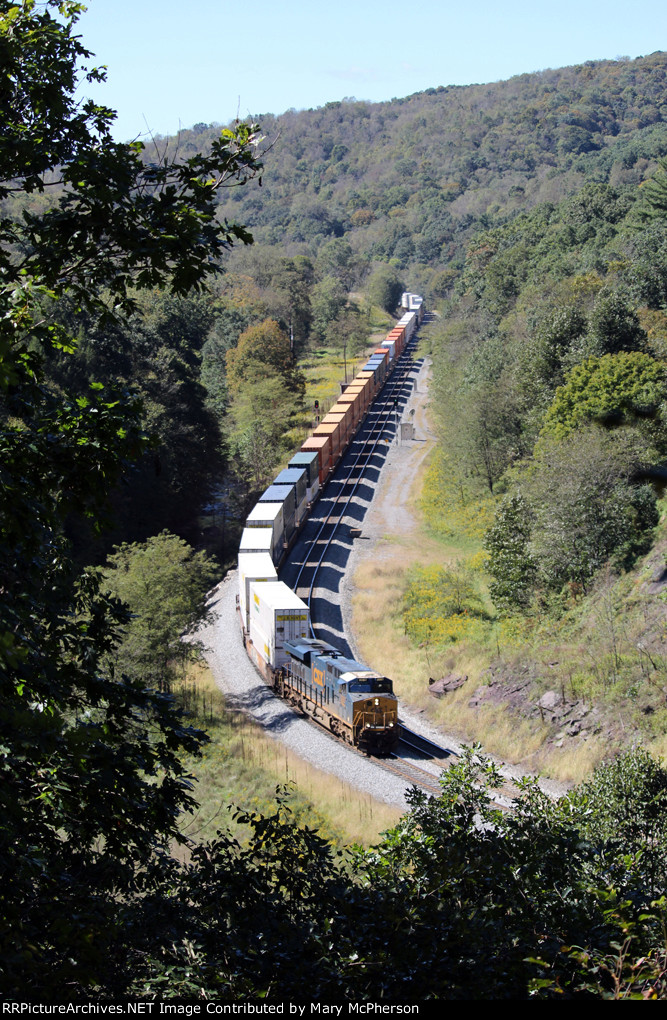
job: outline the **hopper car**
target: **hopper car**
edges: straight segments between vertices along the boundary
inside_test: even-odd
[[[398,704],[391,680],[348,657],[331,645],[314,638],[308,605],[278,578],[278,572],[299,531],[329,477],[366,416],[369,408],[425,314],[422,296],[404,292],[400,303],[404,314],[350,384],[346,386],[337,401],[262,496],[246,520],[238,556],[239,593],[237,601],[245,648],[256,666],[276,693],[346,742],[370,754],[387,754],[394,750],[399,740]]]

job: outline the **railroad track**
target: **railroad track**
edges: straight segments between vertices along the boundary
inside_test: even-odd
[[[438,777],[403,758],[397,753],[388,758],[373,758],[374,763],[381,768],[399,776],[407,782],[433,796],[439,796],[442,791],[438,781]]]
[[[413,731],[401,721],[401,739],[399,747],[405,748],[408,753],[412,754],[416,753],[428,760],[432,760],[444,767],[448,766],[452,758],[458,757],[457,753],[450,749],[441,747],[433,741]]]
[[[388,759],[374,758],[377,764],[396,774],[400,775],[417,787],[430,794],[440,795],[442,791],[437,778],[430,770],[422,768],[411,759],[417,754],[426,762],[431,762],[444,770],[459,756],[453,751],[443,747],[402,725],[402,736],[397,751]],[[509,809],[518,792],[518,788],[508,780],[489,796],[494,805],[504,810]]]
[[[311,516],[302,539],[304,552],[283,569],[285,582],[309,605],[311,620],[311,633],[314,638],[329,625],[316,619],[314,596],[318,580],[327,569],[338,570],[344,569],[340,550],[336,550],[337,555],[332,555],[332,548],[336,542],[351,550],[350,519],[354,520],[359,507],[353,501],[363,483],[375,487],[382,465],[386,448],[395,438],[401,406],[407,401],[413,381],[411,375],[414,365],[413,356],[417,341],[413,338],[402,353],[389,379],[369,410],[364,424],[352,441],[333,478],[329,480],[326,491],[319,500],[319,517]]]

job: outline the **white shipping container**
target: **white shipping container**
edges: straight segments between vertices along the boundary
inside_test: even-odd
[[[266,583],[255,581],[250,587],[249,633],[257,651],[261,653],[272,668],[278,668],[288,663],[288,657],[284,650],[284,642],[309,636],[310,631],[308,606],[283,582],[273,583]],[[262,647],[268,649],[264,655],[261,651]]]
[[[266,582],[277,583],[278,579],[276,570],[270,555],[266,553],[243,553],[238,556],[239,584],[239,602],[242,620],[246,633],[249,629],[249,623],[248,614],[250,602],[250,587],[252,582],[260,580]]]
[[[410,296],[409,308],[416,313],[418,321],[421,321],[423,316],[423,299],[420,295],[412,294]]]
[[[245,528],[271,528],[273,535],[273,541],[272,554],[274,563],[278,563],[283,551],[284,529],[284,509],[282,503],[276,503],[258,502],[247,517]]]
[[[398,326],[405,327],[406,335],[406,341],[411,338],[415,330],[417,323],[417,317],[415,313],[411,312],[402,316],[398,323]]]
[[[401,307],[417,314],[418,321],[421,321],[423,313],[423,297],[414,293],[404,292],[401,298]]]
[[[271,528],[251,527],[243,530],[239,547],[239,553],[267,553],[273,556],[273,544],[274,546],[273,532]]]
[[[250,619],[249,636],[256,654],[265,663],[273,668],[272,658],[275,658],[275,653],[270,643],[269,638],[261,629],[258,623],[251,615]]]
[[[395,340],[384,339],[381,346],[389,350],[389,356],[388,360],[391,364],[394,360],[395,356]]]

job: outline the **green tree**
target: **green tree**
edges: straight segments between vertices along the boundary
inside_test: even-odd
[[[266,376],[246,385],[235,398],[230,408],[227,421],[227,437],[230,450],[231,465],[236,475],[255,489],[263,488],[276,473],[275,468],[284,447],[285,437],[298,406],[294,391],[290,389],[280,377]]]
[[[389,312],[394,312],[398,305],[404,286],[395,269],[388,265],[381,265],[374,269],[366,285],[367,296],[370,302]]]
[[[259,488],[268,481],[279,456],[280,450],[291,419],[297,409],[304,390],[304,379],[295,367],[289,339],[276,321],[268,319],[258,325],[250,327],[242,334],[236,347],[227,353],[227,380],[232,401],[228,409],[226,424],[226,433],[233,469],[238,477],[255,488]]]
[[[658,168],[653,176],[642,185],[642,200],[636,211],[637,219],[642,222],[667,219],[667,159],[663,158],[658,161]]]
[[[103,573],[104,585],[112,595],[129,608],[132,617],[124,632],[123,640],[110,655],[117,673],[137,672],[154,687],[169,691],[176,679],[182,679],[185,663],[196,654],[196,647],[182,638],[206,615],[206,595],[214,583],[219,568],[202,552],[196,552],[181,538],[164,531],[142,543],[122,544],[109,556]]]
[[[459,434],[457,439],[469,470],[482,477],[491,492],[510,464],[527,451],[521,427],[520,400],[514,378],[514,367],[511,362],[511,353],[505,335],[499,334],[483,338],[469,358],[461,383],[453,392]]]
[[[253,384],[267,378],[278,378],[298,390],[300,386],[299,378],[294,368],[294,361],[289,338],[276,321],[271,319],[266,319],[262,323],[250,327],[241,334],[237,346],[227,353],[227,379],[229,388],[232,394],[237,395],[246,384]]]
[[[485,535],[484,546],[489,555],[488,571],[495,578],[488,588],[496,608],[502,613],[527,609],[530,604],[537,573],[537,565],[529,550],[531,537],[533,513],[526,499],[520,492],[505,497],[496,511],[494,523]]]
[[[667,886],[667,770],[663,762],[654,758],[644,748],[638,747],[597,767],[591,778],[577,787],[569,798],[582,811],[582,829],[588,838],[604,846],[604,853],[598,862],[598,868],[609,868],[608,876],[621,897],[641,898],[646,902],[663,894]]]
[[[636,903],[626,902],[614,892],[616,877],[628,871],[627,851],[637,859],[651,838],[616,838],[594,830],[605,823],[606,804],[584,791],[554,802],[531,781],[522,782],[510,812],[493,803],[505,781],[495,766],[472,748],[466,748],[441,776],[441,796],[427,797],[414,789],[408,796],[410,810],[371,850],[356,849],[350,860],[335,854],[319,834],[295,823],[283,792],[274,814],[242,813],[252,833],[245,846],[225,835],[193,852],[193,867],[171,875],[171,895],[128,904],[128,919],[141,935],[141,944],[131,947],[121,974],[125,994],[144,995],[156,989],[176,995],[300,996],[305,979],[313,999],[381,1000],[543,998],[554,996],[614,994],[613,967],[625,954],[624,976],[643,975],[634,985],[639,993],[649,990],[660,960],[659,908],[650,910],[651,889],[637,889]],[[609,791],[613,814],[622,798],[631,805],[636,794],[639,814],[654,813],[662,801],[654,799],[664,783],[664,768],[646,756],[649,780],[618,781],[621,773],[637,772],[631,754],[598,769],[597,783]],[[625,943],[630,921],[632,942]]]
[[[92,535],[85,522],[76,517],[68,522],[68,531],[75,541],[76,556],[83,562],[101,562],[115,540],[141,540],[164,527],[178,529],[205,502],[214,480],[220,477],[223,465],[221,431],[202,382],[202,351],[213,316],[211,296],[180,297],[153,289],[134,294],[138,310],[125,322],[97,322],[90,314],[80,314],[70,300],[40,300],[40,313],[71,334],[79,332],[76,351],[64,358],[59,351],[44,352],[44,371],[51,384],[66,391],[75,388],[85,390],[92,383],[113,379],[134,392],[142,402],[141,420],[151,436],[153,442],[121,486],[117,486],[112,495],[114,534]]]
[[[283,415],[280,404],[275,408],[275,412],[270,419],[265,415],[263,421],[258,421],[254,409],[254,393],[250,400],[238,413],[239,423],[230,436],[230,444],[232,448],[232,464],[235,475],[247,484],[249,488],[258,492],[264,488],[275,474],[275,468],[280,454],[280,438],[284,434],[285,418],[289,412],[289,404]],[[272,396],[275,392],[275,384],[272,384]]]
[[[658,521],[655,495],[649,486],[635,484],[638,469],[637,446],[632,436],[608,434],[594,427],[578,430],[562,440],[543,440],[540,444],[532,472],[526,486],[535,515],[531,551],[539,567],[539,578],[548,588],[559,589],[568,582],[577,583],[582,591],[587,591],[596,572],[612,557],[616,566],[628,566],[636,556],[650,546],[651,533]]]
[[[346,306],[347,300],[347,293],[340,280],[328,275],[314,286],[312,292],[313,332],[320,341],[324,340],[330,325],[335,322]]]
[[[664,428],[659,415],[664,397],[664,390],[667,373],[665,366],[648,355],[636,351],[590,358],[569,372],[563,385],[557,390],[544,422],[543,434],[563,438],[583,423],[594,422],[609,426],[647,423],[652,426],[647,430],[654,440],[659,442]]]
[[[345,371],[350,372],[349,363],[363,351],[368,342],[369,331],[367,319],[356,305],[348,304],[328,326],[326,332],[326,342],[342,353]]]
[[[490,492],[494,492],[494,487],[511,463],[524,452],[519,418],[514,393],[506,378],[501,378],[497,384],[487,382],[467,392],[470,399],[468,407],[463,408],[462,413],[469,462],[473,470],[482,476]]]
[[[321,245],[317,256],[316,265],[322,278],[333,277],[339,279],[346,292],[352,289],[358,274],[358,261],[355,256],[349,241],[345,238],[332,238]]]
[[[258,296],[244,294],[242,287],[236,283],[233,294],[224,294],[214,301],[211,309],[213,322],[202,349],[201,366],[201,382],[207,393],[206,403],[213,413],[220,427],[222,425],[229,400],[226,372],[226,356],[228,351],[235,347],[241,334],[253,324],[266,318],[268,309]]]
[[[580,352],[574,352],[580,361],[582,356],[617,354],[621,352],[643,351],[647,350],[647,337],[640,325],[636,313],[622,294],[607,287],[603,287],[597,296],[589,318],[588,332],[581,342]]]
[[[571,307],[561,309],[546,316],[540,321],[531,336],[524,353],[522,368],[526,383],[530,378],[536,379],[551,392],[563,381],[564,365],[569,353],[585,333],[587,328],[587,321],[579,309]]]
[[[314,279],[314,270],[310,259],[304,256],[297,256],[293,258],[281,257],[269,275],[269,288],[263,292],[268,308],[268,314],[277,320],[284,331],[289,335],[295,357],[303,350],[309,335],[312,323],[311,290]]]
[[[181,723],[170,699],[148,688],[141,677],[110,674],[105,664],[128,620],[127,610],[101,590],[98,573],[76,569],[64,529],[73,512],[102,527],[109,492],[146,447],[139,403],[124,390],[94,382],[69,389],[48,384],[43,358],[71,358],[78,342],[55,315],[43,316],[36,298],[79,306],[106,320],[136,308],[136,289],[170,284],[176,293],[199,288],[219,269],[218,256],[235,241],[251,239],[243,228],[217,222],[216,205],[219,188],[244,181],[258,170],[250,126],[223,132],[208,154],[181,161],[143,162],[140,144],[120,145],[110,135],[113,112],[78,97],[86,79],[102,79],[101,71],[84,71],[89,55],[74,32],[78,3],[0,4],[0,47],[3,61],[0,163],[0,309],[0,464],[0,587],[0,654],[2,773],[0,788],[0,855],[12,879],[0,892],[0,984],[4,993],[61,996],[64,988],[88,988],[98,983],[110,945],[116,940],[117,899],[145,886],[152,856],[178,836],[177,817],[193,803],[178,751],[183,747],[196,751],[201,735]]]

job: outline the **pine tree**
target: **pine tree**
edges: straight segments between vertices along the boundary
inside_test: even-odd
[[[497,511],[494,523],[485,536],[485,547],[489,555],[489,570],[494,579],[489,588],[491,597],[499,612],[504,614],[527,609],[530,603],[537,570],[535,561],[529,551],[531,532],[532,510],[521,493],[505,497]]]

